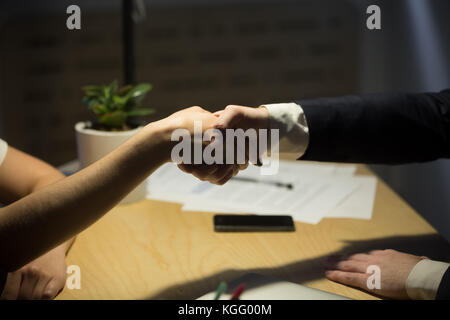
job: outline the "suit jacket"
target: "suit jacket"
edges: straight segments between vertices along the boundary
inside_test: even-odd
[[[450,89],[436,93],[404,94],[378,94],[315,99],[296,101],[302,108],[305,114],[309,130],[309,144],[305,154],[300,158],[304,160],[343,162],[354,162],[372,164],[397,164],[430,161],[440,158],[450,158]],[[436,299],[450,299],[450,267],[443,276]]]
[[[378,94],[354,96],[348,96],[297,101],[303,108],[309,128],[310,142],[307,150],[302,159],[307,160],[343,162],[394,164],[429,161],[437,159],[450,157],[450,89],[437,93],[407,94]]]

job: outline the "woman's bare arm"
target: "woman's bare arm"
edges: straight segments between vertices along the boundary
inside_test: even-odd
[[[212,127],[216,118],[211,114],[197,107],[193,107],[179,112],[163,120],[149,124],[137,134],[111,153],[88,167],[75,174],[58,181],[44,188],[38,190],[0,210],[0,268],[6,271],[12,271],[74,236],[94,222],[121,200],[125,195],[162,164],[170,160],[170,149],[172,145],[170,138],[172,130],[180,127],[185,128],[193,132],[193,124],[194,120],[203,122],[203,129]]]

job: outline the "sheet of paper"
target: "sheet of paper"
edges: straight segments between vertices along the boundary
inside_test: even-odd
[[[299,203],[291,210],[294,220],[308,223],[317,224],[329,211],[337,206],[354,192],[359,186],[359,182],[348,179],[344,179],[342,182],[340,178],[328,179],[328,183],[322,184],[321,188],[306,201],[302,203]]]
[[[271,176],[261,176],[258,167],[252,166],[239,173],[238,177],[244,177],[254,181],[245,181],[233,179],[223,186],[217,186],[207,182],[203,182],[188,174],[183,173],[174,164],[167,164],[156,171],[148,180],[148,198],[158,200],[183,203],[183,210],[225,213],[282,214],[292,215],[295,220],[314,224],[319,222],[323,217],[337,217],[370,218],[371,210],[365,203],[373,201],[374,179],[363,179],[359,177],[353,177],[356,167],[351,165],[345,166],[339,166],[328,164],[305,163],[286,161],[281,161],[278,174]],[[276,186],[271,182],[290,183],[295,187],[291,190],[284,187]],[[346,212],[355,209],[350,213]]]
[[[349,195],[338,204],[327,212],[323,217],[336,218],[345,218],[370,219],[372,216],[373,206],[375,198],[377,179],[373,177],[357,176],[353,178],[358,181],[358,187]],[[218,204],[217,202],[204,199],[194,200],[192,199],[184,204],[182,209],[186,211],[213,212],[220,213],[255,213],[250,207],[246,212],[240,208],[242,207],[223,204]],[[301,219],[300,214],[297,214],[295,219],[305,222],[316,223],[317,219],[308,215],[306,217],[310,219]]]
[[[322,178],[315,178],[296,183],[293,190],[287,190],[282,188],[243,182],[231,182],[223,187],[219,188],[213,188],[200,197],[196,196],[191,198],[184,203],[183,210],[225,213],[283,214],[288,215],[292,215],[295,220],[315,224],[319,222],[330,210],[336,206],[358,188],[359,184],[357,181],[350,181],[346,179],[339,183],[338,178],[333,180]],[[215,199],[214,201],[208,199]]]
[[[376,191],[377,181],[376,177],[364,176],[356,176],[352,178],[359,181],[359,187],[350,196],[345,199],[338,205],[329,211],[326,215],[326,217],[342,218],[346,218],[371,219],[374,203]]]
[[[291,190],[261,183],[254,183],[235,181],[231,181],[222,187],[214,186],[209,188],[200,195],[193,195],[186,203],[188,204],[193,201],[198,204],[202,199],[213,199],[216,204],[223,208],[239,208],[242,212],[261,214],[286,214],[293,215],[296,220],[312,223],[316,223],[320,221],[321,217],[357,188],[357,183],[353,182],[338,183],[329,179],[317,178],[313,179],[309,178],[296,183],[293,190]]]
[[[228,283],[228,289],[220,296],[220,300],[229,300],[234,289],[243,282],[247,287],[240,297],[240,300],[350,300],[348,298],[297,284],[258,274],[250,273],[237,278],[229,282]],[[213,300],[217,292],[210,292],[198,298],[198,300]]]

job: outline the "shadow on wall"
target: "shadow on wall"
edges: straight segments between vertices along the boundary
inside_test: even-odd
[[[247,273],[256,273],[300,284],[325,277],[323,271],[323,263],[328,255],[300,261],[274,268],[258,268],[242,270],[226,270],[211,276],[169,287],[151,296],[146,299],[195,299],[207,293],[216,289],[219,282],[224,281],[228,282]],[[435,260],[446,261],[450,261],[450,246],[441,236],[433,234],[427,235],[393,237],[385,238],[379,238],[361,241],[347,241],[345,246],[342,250],[334,252],[333,254],[345,254],[361,252],[368,252],[372,250],[385,249],[392,249],[417,255],[423,255]],[[196,292],[192,293],[192,288],[196,288]],[[288,278],[288,274],[295,275]]]

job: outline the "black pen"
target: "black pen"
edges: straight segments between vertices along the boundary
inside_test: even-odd
[[[253,178],[236,176],[231,179],[233,180],[237,180],[247,182],[262,183],[274,185],[278,187],[283,187],[288,189],[291,190],[293,189],[293,184],[267,180],[261,180]]]

